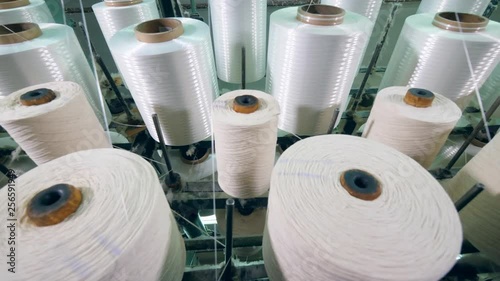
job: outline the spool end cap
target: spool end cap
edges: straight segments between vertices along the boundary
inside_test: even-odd
[[[404,102],[409,105],[416,107],[423,108],[430,107],[435,97],[435,95],[430,91],[425,89],[415,88],[410,88],[407,92],[404,98]]]
[[[260,103],[258,98],[254,96],[250,95],[241,95],[243,96],[238,96],[234,98],[233,106],[233,110],[239,113],[248,114],[252,113],[258,110]]]
[[[379,197],[382,191],[379,181],[372,175],[364,171],[355,169],[345,171],[341,176],[340,179],[341,184],[347,191],[351,196],[364,200],[368,201],[372,201]]]
[[[23,105],[27,106],[40,105],[48,103],[56,98],[56,96],[55,92],[50,89],[44,88],[39,88],[41,89],[36,89],[25,93],[20,96],[20,103]]]

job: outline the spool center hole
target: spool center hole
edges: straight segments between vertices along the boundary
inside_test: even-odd
[[[354,184],[359,188],[364,189],[368,187],[369,185],[369,181],[366,179],[362,177],[355,177],[354,180]]]
[[[427,94],[426,92],[422,91],[417,91],[417,95],[424,96]]]
[[[343,10],[337,7],[326,5],[306,5],[301,8],[306,12],[311,14],[320,15],[325,15],[329,16],[338,15],[342,14]]]
[[[476,15],[464,13],[446,12],[444,12],[439,14],[441,17],[446,19],[452,21],[463,23],[484,23],[485,19],[482,17]]]
[[[31,94],[30,92],[30,97],[36,97],[42,95],[42,93],[40,92],[32,92]]]
[[[22,23],[19,23],[15,24],[10,24],[0,25],[0,35],[6,35],[21,32],[29,29],[30,28],[30,24]]]
[[[40,204],[44,206],[49,206],[55,203],[61,199],[61,195],[59,192],[53,191],[55,192],[50,192],[46,194],[43,195],[40,199]]]

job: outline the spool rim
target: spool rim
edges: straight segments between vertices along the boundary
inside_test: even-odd
[[[121,7],[134,5],[144,2],[141,0],[137,0],[119,1],[115,1],[105,0],[104,3],[106,6],[115,7]]]
[[[338,25],[343,23],[345,14],[345,10],[339,7],[335,6],[319,4],[314,4],[312,5],[304,5],[298,8],[297,13],[296,19],[304,23],[313,25],[328,26]]]
[[[142,42],[149,43],[160,43],[169,41],[177,38],[181,36],[184,32],[183,26],[181,21],[176,19],[170,18],[164,18],[162,19],[156,19],[143,22],[137,25],[134,30],[137,40]]]
[[[238,113],[249,114],[254,112],[257,111],[260,105],[260,102],[258,98],[252,95],[242,95],[235,97],[233,101],[233,110]]]
[[[50,89],[44,88],[40,88],[30,91],[29,91],[23,94],[19,97],[19,100],[22,105],[29,106],[40,105],[45,104],[50,102],[56,98],[56,96],[55,92]]]
[[[42,32],[38,24],[34,23],[15,23],[11,24],[0,25],[0,45],[3,45],[19,43],[31,40],[40,36]]]
[[[420,88],[411,88],[409,89],[408,89],[403,99],[406,104],[416,107],[420,108],[424,108],[429,107],[432,105],[433,101],[435,98],[435,94],[432,92],[428,90]]]
[[[28,0],[0,0],[0,10],[6,9],[10,9],[15,8],[26,6],[30,4],[30,1]]]
[[[39,227],[55,225],[63,221],[72,214],[77,211],[81,204],[82,200],[82,194],[80,190],[69,184],[56,184],[37,193],[29,202],[27,210],[27,215],[32,223]]]
[[[446,30],[457,32],[471,33],[485,30],[488,24],[489,20],[488,18],[481,16],[472,14],[451,12],[441,12],[436,14],[433,20],[432,24],[437,27]]]
[[[340,179],[341,184],[348,193],[352,196],[359,199],[367,201],[372,201],[376,199],[381,195],[382,191],[380,181],[376,177],[369,173],[365,171],[357,169],[352,169],[345,171],[341,174]]]

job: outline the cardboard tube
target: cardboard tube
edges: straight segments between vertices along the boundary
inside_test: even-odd
[[[487,18],[477,15],[464,13],[446,12],[441,12],[436,14],[433,21],[433,25],[442,29],[457,32],[462,32],[469,33],[474,32],[481,31],[485,30],[487,25],[489,21]]]
[[[157,43],[166,42],[172,40],[181,36],[184,32],[182,22],[176,19],[165,18],[163,19],[156,19],[144,22],[136,26],[135,31],[135,35],[138,41],[149,43]]]
[[[297,19],[298,20],[304,23],[315,25],[328,26],[338,25],[342,23],[345,15],[344,9],[335,6],[316,4],[312,5],[304,5],[298,8]]]
[[[38,37],[42,34],[42,32],[38,25],[34,23],[17,23],[13,24],[0,25],[0,45],[13,44],[28,41]]]

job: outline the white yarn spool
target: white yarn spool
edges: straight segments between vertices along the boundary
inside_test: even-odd
[[[110,38],[117,32],[122,29],[128,27],[133,24],[137,24],[146,21],[160,18],[155,0],[144,0],[137,3],[132,2],[124,3],[130,5],[120,5],[116,6],[112,4],[109,5],[110,1],[106,1],[95,4],[92,7],[102,32],[106,41],[109,42]]]
[[[500,23],[489,21],[485,30],[480,30],[483,23],[478,16],[460,14],[461,22],[455,21],[456,13],[446,13],[444,18],[428,14],[420,14],[411,16],[407,18],[384,76],[379,89],[391,86],[407,86],[427,89],[441,94],[455,102],[462,108],[470,102],[471,95],[477,87],[481,86],[493,70],[500,58]],[[460,26],[463,32],[443,29],[432,24],[437,24],[449,29],[458,28],[454,25]],[[469,30],[466,28],[477,25]],[[476,29],[480,31],[468,32]],[[470,19],[477,22],[473,23]]]
[[[230,83],[242,83],[242,48],[245,48],[245,81],[249,83],[257,81],[261,79],[265,76],[266,68],[267,4],[267,0],[245,0],[241,1],[227,0],[210,0],[209,3],[214,44],[217,72],[219,78],[224,81]]]
[[[223,191],[233,197],[240,198],[251,198],[264,194],[269,188],[270,179],[276,151],[277,129],[277,123],[279,111],[279,105],[273,97],[263,92],[251,90],[238,90],[227,93],[216,99],[213,105],[213,123],[215,143],[215,147],[217,158],[218,182]],[[248,95],[258,99],[256,111],[249,113],[241,113],[237,108],[233,109],[234,103],[238,104],[239,97],[243,97],[241,101],[250,103],[247,97]]]
[[[356,74],[359,63],[373,25],[367,18],[347,11],[343,16],[343,11],[333,7],[322,5],[310,5],[308,16],[314,19],[326,7],[330,7],[323,16],[331,17],[334,26],[323,26],[305,23],[297,19],[297,7],[281,9],[271,14],[268,59],[268,70],[266,91],[274,96],[279,102],[281,110],[278,126],[281,130],[300,135],[310,135],[326,133],[330,125],[335,109],[339,108],[341,116],[347,104],[347,98]],[[337,124],[341,121],[338,117]],[[303,8],[308,9],[307,5]]]
[[[153,113],[157,113],[166,145],[186,145],[198,142],[211,135],[211,123],[210,108],[213,100],[218,94],[218,87],[213,58],[209,28],[204,22],[187,18],[170,19],[153,20],[136,26],[142,30],[136,34],[145,41],[151,39],[151,42],[140,42],[134,33],[135,26],[131,26],[121,30],[114,35],[109,43],[112,54],[135,101],[151,136],[158,142],[156,130],[152,118]],[[170,28],[171,32],[158,32]],[[178,20],[183,24],[179,29]]]
[[[374,23],[376,22],[383,0],[321,0],[321,4],[336,6],[351,12],[359,14],[364,16]]]
[[[392,148],[363,138],[342,135],[310,137],[298,142],[284,152],[273,170],[263,245],[265,266],[271,280],[353,280],[439,280],[452,268],[460,251],[462,240],[462,232],[458,215],[452,202],[436,180],[416,162]],[[365,175],[358,174],[349,179],[345,172],[352,169],[364,171]],[[340,182],[344,174],[346,179],[345,183]]]
[[[148,281],[181,281],[183,273],[185,260],[184,244],[154,169],[142,158],[130,152],[111,149],[99,149],[79,152],[67,155],[33,169],[15,180],[16,193],[17,219],[16,254],[18,261],[15,275],[5,270],[0,274],[9,274],[7,280],[18,281],[33,280],[74,281],[78,280],[95,281],[141,280]],[[69,184],[81,190],[82,196],[82,203],[74,213],[58,224],[40,227],[33,224],[31,218],[26,216],[27,209],[32,198],[41,191],[57,184]],[[8,186],[0,190],[0,202],[6,206],[8,201]],[[7,237],[7,228],[2,226],[0,233],[3,237]],[[8,243],[2,243],[0,248],[6,254]],[[8,211],[0,214],[2,220],[7,221]],[[7,256],[2,254],[1,261],[6,264]]]
[[[496,135],[492,141],[482,148],[480,152],[465,165],[454,178],[443,183],[452,200],[457,200],[468,191],[477,183],[483,183],[486,189],[475,198],[464,208],[460,212],[460,216],[464,231],[464,236],[468,240],[478,249],[498,264],[500,264],[500,176],[500,136]]]
[[[473,14],[479,15],[483,15],[483,14],[491,0],[466,0],[468,1],[460,0],[422,0],[418,8],[417,13],[430,13],[434,14],[440,12],[457,12]]]
[[[112,117],[106,104],[104,104],[106,114],[102,113],[101,97],[97,88],[97,82],[72,28],[68,26],[57,24],[44,24],[36,25],[27,23],[0,27],[0,72],[0,98],[23,88],[38,84],[56,81],[72,81],[82,86],[89,102],[102,125],[107,127],[104,117],[110,122]],[[23,42],[10,43],[14,40],[27,36],[31,39]],[[41,34],[36,31],[41,29]],[[13,29],[17,33],[12,33]]]
[[[67,154],[82,150],[101,148],[112,148],[109,140],[86,99],[83,89],[78,84],[71,82],[52,82],[24,88],[0,100],[0,123],[35,163],[39,165]],[[56,99],[44,104],[28,106],[21,104],[20,99],[25,93],[43,88],[50,89],[56,94]]]
[[[484,110],[486,111],[490,109],[493,104],[498,96],[500,96],[500,63],[497,66],[483,85],[480,90],[480,94]],[[500,109],[497,109],[491,117],[495,119],[500,119]],[[478,103],[477,98],[473,98],[472,106],[479,108],[479,104]]]
[[[419,163],[425,168],[428,168],[432,163],[458,121],[461,117],[461,110],[456,104],[442,95],[421,89],[402,87],[390,87],[382,90],[377,95],[363,134],[364,137],[387,145],[409,156]],[[407,103],[405,97],[414,95],[418,98],[419,93],[429,96],[424,99],[432,101],[429,107],[418,107]]]
[[[12,1],[4,1],[0,2],[0,25],[8,24],[24,22],[39,23],[55,23],[54,19],[45,1],[43,0],[16,0]]]

